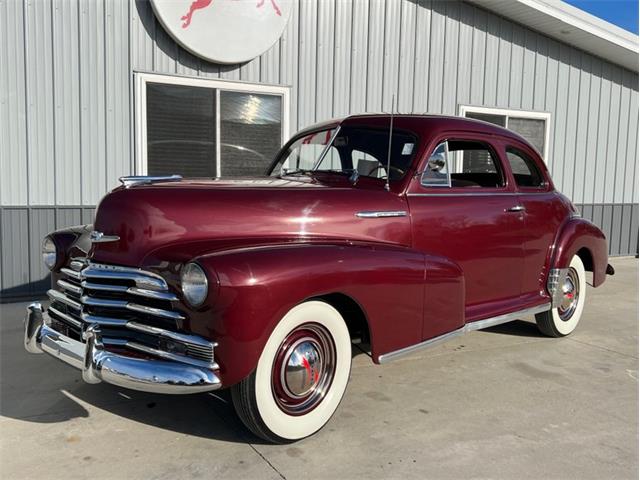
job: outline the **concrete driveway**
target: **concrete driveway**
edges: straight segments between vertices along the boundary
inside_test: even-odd
[[[375,367],[363,353],[355,356],[350,385],[338,412],[320,433],[295,445],[269,446],[247,433],[236,417],[225,393],[172,397],[127,391],[107,385],[85,385],[76,371],[48,357],[29,355],[22,349],[22,317],[25,304],[0,305],[1,347],[0,417],[2,478],[290,478],[580,478],[638,478],[638,260],[612,259],[617,272],[601,289],[589,289],[585,312],[578,330],[570,338],[552,339],[539,336],[531,318],[472,334],[388,365]]]

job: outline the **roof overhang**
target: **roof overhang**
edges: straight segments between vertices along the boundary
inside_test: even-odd
[[[599,18],[559,0],[466,0],[472,3],[492,11],[497,14],[531,28],[557,40],[593,54],[635,72],[638,72],[639,37],[631,33]]]

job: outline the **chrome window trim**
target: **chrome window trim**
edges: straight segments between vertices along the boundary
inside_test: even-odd
[[[341,129],[341,125],[337,125],[339,126],[335,127],[335,131],[327,144],[321,153],[320,157],[319,158],[313,166],[311,170],[314,171],[318,169],[325,157]]]
[[[422,171],[420,179],[420,184],[422,187],[431,188],[431,187],[438,188],[451,188],[452,184],[450,168],[449,157],[448,139],[445,139],[437,144],[433,151],[429,155],[427,158],[427,164],[425,170]],[[424,175],[427,171],[429,160],[435,151],[444,143],[445,155],[445,161],[447,169],[447,184],[428,184],[424,183]]]
[[[509,322],[517,319],[525,315],[529,315],[548,311],[551,307],[551,303],[546,303],[533,307],[501,315],[467,323],[463,326],[456,330],[410,346],[378,356],[378,363],[383,364],[404,356],[429,347],[434,346],[468,332],[487,328]]]
[[[444,193],[407,193],[407,196],[416,197],[443,197],[466,196],[513,196],[518,195],[518,192],[446,192]]]

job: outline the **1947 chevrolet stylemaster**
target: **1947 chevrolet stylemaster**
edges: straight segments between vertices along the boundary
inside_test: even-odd
[[[532,146],[513,132],[476,120],[430,116],[361,115],[319,124],[300,132],[280,150],[266,176],[248,179],[183,180],[179,177],[127,177],[99,203],[94,224],[50,233],[43,241],[43,260],[53,273],[49,308],[32,303],[25,321],[25,347],[31,353],[45,352],[81,370],[86,383],[106,382],[131,389],[165,393],[193,393],[229,387],[237,413],[250,430],[271,442],[299,440],[321,429],[335,411],[345,391],[350,372],[353,340],[369,344],[373,362],[383,363],[457,335],[534,314],[540,331],[554,338],[570,334],[578,324],[585,303],[586,271],[592,272],[595,288],[614,270],[608,263],[606,239],[601,231],[579,215],[571,202],[554,188],[543,160]]]

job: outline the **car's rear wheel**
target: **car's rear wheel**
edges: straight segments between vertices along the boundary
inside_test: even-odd
[[[539,330],[544,334],[553,337],[560,337],[568,335],[574,331],[578,324],[581,317],[585,301],[586,287],[586,276],[584,266],[580,258],[577,255],[572,258],[566,277],[560,281],[559,287],[563,292],[562,301],[559,306],[548,311],[536,315],[536,320]]]
[[[235,409],[244,424],[256,435],[270,442],[281,443],[299,440],[316,432],[326,424],[337,408],[346,389],[351,367],[351,343],[348,329],[340,313],[327,303],[319,301],[308,301],[293,308],[283,317],[270,336],[259,359],[256,371],[232,388],[232,397]]]

